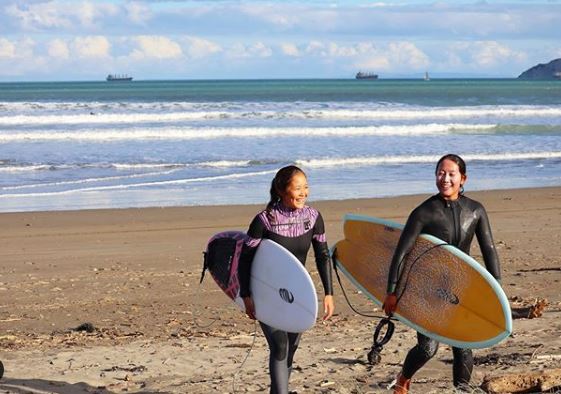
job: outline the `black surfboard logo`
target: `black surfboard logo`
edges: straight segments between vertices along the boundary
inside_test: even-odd
[[[279,294],[282,300],[290,304],[294,302],[294,297],[292,293],[286,289],[284,288],[280,288],[279,290]]]
[[[453,293],[446,289],[440,288],[439,287],[436,291],[438,297],[445,301],[450,303],[451,304],[455,305],[459,304],[459,299],[457,295]]]

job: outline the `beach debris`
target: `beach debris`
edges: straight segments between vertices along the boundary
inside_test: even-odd
[[[541,317],[546,308],[549,304],[548,300],[544,298],[535,298],[531,300],[525,300],[519,297],[515,296],[510,299],[511,303],[512,319],[531,319]]]
[[[327,380],[323,380],[319,382],[319,386],[323,388],[325,387],[329,387],[330,386],[335,385],[335,382]]]
[[[474,358],[474,365],[485,365],[489,366],[492,365],[515,366],[520,364],[525,363],[531,358],[531,354],[525,353],[516,352],[504,354],[494,352],[486,355],[476,356]],[[443,361],[450,364],[454,361],[450,358]]]
[[[96,331],[96,330],[95,326],[91,323],[87,322],[81,324],[72,330],[79,332],[84,331],[88,333],[92,333]]]
[[[561,389],[561,369],[550,369],[546,371],[507,374],[499,376],[486,376],[483,381],[481,388],[487,393],[493,394],[506,393],[548,392],[546,391]]]
[[[553,361],[561,360],[561,354],[548,354],[546,355],[539,355],[533,356],[531,361],[529,362],[532,363],[542,363],[546,362]]]
[[[141,373],[146,371],[147,369],[145,366],[141,365],[137,366],[133,364],[129,364],[131,365],[127,367],[118,366],[114,366],[109,368],[102,369],[102,371],[106,372],[110,372],[123,371],[133,373]]]

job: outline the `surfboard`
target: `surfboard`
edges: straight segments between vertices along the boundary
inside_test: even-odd
[[[318,310],[318,301],[315,287],[309,274],[303,265],[290,251],[271,240],[263,239],[258,247],[253,260],[250,278],[250,287],[255,307],[256,318],[269,326],[289,332],[302,332],[308,330],[315,324]],[[209,271],[215,281],[228,297],[238,305],[242,311],[245,311],[243,300],[239,297],[240,286],[238,276],[239,259],[244,241],[247,237],[245,233],[236,231],[229,231],[216,234],[208,242],[205,254],[205,266]]]
[[[399,301],[394,316],[400,321],[421,333],[438,341],[460,348],[484,348],[494,345],[509,336],[512,331],[512,316],[508,300],[500,285],[482,265],[462,251],[431,235],[421,234],[410,253],[406,256],[396,292]],[[345,274],[353,284],[381,307],[386,295],[388,273],[393,254],[404,226],[387,220],[364,216],[348,214],[344,218],[344,239],[336,243],[331,250],[336,268]]]

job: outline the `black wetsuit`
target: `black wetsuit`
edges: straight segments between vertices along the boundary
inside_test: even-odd
[[[394,293],[400,276],[402,262],[405,256],[412,248],[419,234],[424,233],[435,236],[469,254],[471,245],[474,235],[476,236],[482,253],[486,268],[494,278],[500,281],[500,267],[492,236],[487,214],[484,208],[480,203],[462,195],[456,201],[447,201],[438,194],[427,199],[410,214],[395,251],[389,272],[387,293]],[[429,360],[435,355],[438,347],[438,342],[417,332],[418,343],[408,354],[404,363],[402,373],[405,378],[409,379]],[[453,373],[454,385],[460,387],[469,383],[473,366],[472,350],[453,347],[454,362],[453,367]]]
[[[325,235],[323,220],[320,213],[312,207],[306,206],[301,209],[290,209],[277,202],[269,211],[265,210],[258,214],[251,223],[247,233],[249,237],[244,246],[239,266],[240,296],[245,297],[250,296],[250,274],[253,257],[262,238],[271,239],[291,251],[304,266],[310,246],[313,246],[317,267],[326,295],[333,295],[332,282],[331,261]],[[271,380],[271,393],[284,394],[288,393],[288,382],[291,370],[293,357],[299,343],[301,333],[290,333],[276,329],[260,322],[262,328],[270,349],[269,365]]]

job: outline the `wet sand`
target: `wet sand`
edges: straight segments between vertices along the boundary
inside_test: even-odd
[[[203,250],[211,235],[229,229],[245,230],[261,206],[222,206],[18,213],[0,213],[0,357],[7,371],[0,383],[0,393],[111,393],[132,392],[155,393],[203,393],[268,392],[267,349],[263,334],[225,296],[208,275],[199,286]],[[549,188],[490,191],[466,193],[486,206],[502,265],[502,286],[515,305],[531,304],[537,298],[546,298],[549,304],[540,318],[514,320],[514,335],[495,347],[475,351],[474,392],[486,376],[496,376],[509,372],[529,372],[561,367],[561,188]],[[408,350],[415,342],[415,332],[399,323],[392,340],[384,349],[381,365],[369,366],[366,359],[377,320],[356,315],[344,300],[339,284],[335,284],[336,315],[327,323],[319,323],[303,336],[291,380],[291,389],[301,393],[388,393],[387,386],[398,372]],[[342,216],[348,212],[381,217],[403,223],[411,210],[429,195],[309,203],[322,212],[330,245],[342,237]],[[437,355],[414,377],[411,393],[440,393],[452,390],[452,355],[449,346],[442,345]],[[375,307],[344,278],[342,283],[356,309],[375,314]],[[320,281],[310,254],[308,266],[316,283]],[[85,323],[91,323],[90,332],[72,330]],[[472,255],[481,262],[479,251],[474,246]]]

